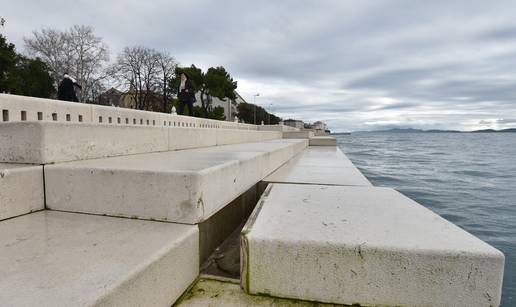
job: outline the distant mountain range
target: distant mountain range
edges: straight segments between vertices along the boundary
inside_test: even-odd
[[[361,131],[364,132],[379,132],[402,133],[501,133],[516,132],[516,128],[511,128],[499,130],[489,129],[478,130],[470,131],[448,130],[441,130],[435,129],[429,130],[425,130],[410,128],[394,128],[392,129],[372,131]]]

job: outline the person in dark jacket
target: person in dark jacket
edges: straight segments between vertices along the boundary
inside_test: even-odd
[[[195,92],[193,84],[189,77],[186,73],[182,72],[180,75],[180,82],[178,90],[179,110],[178,114],[183,115],[185,106],[187,105],[189,109],[189,115],[193,117],[193,104],[195,97]]]
[[[58,87],[58,99],[61,100],[67,101],[78,102],[78,99],[76,95],[75,88],[73,87],[77,86],[80,90],[81,89],[83,88],[71,77],[66,73],[65,72],[63,80],[60,83]]]

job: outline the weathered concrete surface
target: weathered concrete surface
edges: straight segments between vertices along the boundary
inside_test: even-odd
[[[168,150],[176,150],[207,147],[212,146],[217,146],[217,129],[195,128],[169,128],[168,131]]]
[[[291,140],[283,142],[273,141],[259,143],[261,151],[254,151],[246,144],[229,146],[226,150],[222,147],[216,149],[208,148],[146,154],[71,162],[45,166],[47,207],[51,209],[129,217],[196,224],[207,219],[265,177],[264,170],[277,168],[297,153],[293,148],[302,148],[307,145],[305,140]],[[291,152],[292,156],[275,153]]]
[[[105,125],[129,125],[152,126],[162,126],[219,129],[258,130],[256,125],[215,120],[147,111],[90,104],[68,102],[56,100],[6,94],[0,94],[0,111],[2,115],[0,118],[0,122],[27,121],[41,121],[56,122],[79,123],[89,123]],[[7,116],[4,119],[4,111]]]
[[[283,138],[288,139],[309,139],[313,137],[314,136],[314,132],[310,130],[304,130],[300,131],[289,131],[283,132]]]
[[[288,183],[311,184],[340,185],[367,186],[373,186],[365,177],[337,147],[321,146],[309,147],[284,165],[262,180],[266,183]]]
[[[402,306],[498,306],[500,302],[504,259],[504,254],[399,193],[386,188],[274,184],[269,186],[242,233],[242,285],[250,293],[261,293],[275,296],[347,304]]]
[[[278,131],[265,131],[247,130],[225,129],[218,129],[217,132],[216,144],[220,146],[221,145],[239,144],[244,143],[258,142],[272,140],[277,139],[281,139],[282,133]]]
[[[310,146],[336,146],[336,138],[329,136],[314,136],[310,138],[309,143]]]
[[[198,276],[198,227],[182,225],[59,212],[43,211],[0,222],[0,289],[1,305],[6,306],[170,306],[188,287]]]
[[[266,306],[281,307],[287,306],[306,307],[326,307],[339,306],[341,305],[328,304],[286,299],[276,298],[268,296],[258,296],[245,294],[238,284],[207,279],[200,279],[183,297],[176,306],[187,307],[222,307]]]
[[[125,126],[115,125],[111,126],[92,124],[74,124],[47,122],[9,122],[0,124],[0,162],[43,164],[58,162],[88,159],[168,150],[168,130],[164,127],[155,127]]]
[[[30,121],[35,121],[39,120],[44,121],[49,121],[66,122],[68,118],[70,122],[78,122],[80,115],[82,122],[91,122],[92,118],[92,104],[73,103],[56,100],[23,96],[6,94],[0,94],[0,112],[4,111],[8,112],[8,122],[25,120]],[[22,119],[22,111],[25,115],[25,119]],[[1,114],[0,122],[4,121]]]
[[[258,130],[263,131],[279,131],[283,132],[294,131],[298,131],[301,129],[293,127],[284,125],[278,125],[280,124],[276,125],[259,125],[257,126]]]
[[[42,121],[30,122],[25,121],[0,123],[0,162],[19,163],[42,164],[100,158],[145,153],[206,147],[218,145],[258,142],[277,139],[281,139],[281,131],[266,131],[206,128],[156,126],[152,125],[113,125],[81,123],[46,122]]]
[[[9,218],[39,210],[44,209],[43,169],[43,166],[32,166],[17,164],[8,164],[0,163],[0,220]]]

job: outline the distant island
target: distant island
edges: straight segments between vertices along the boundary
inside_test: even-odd
[[[384,130],[366,131],[356,131],[361,133],[365,132],[368,133],[375,132],[379,132],[402,133],[505,133],[516,132],[516,128],[509,128],[500,130],[488,129],[470,131],[448,130],[442,130],[436,129],[426,130],[410,128],[395,128],[391,129]]]

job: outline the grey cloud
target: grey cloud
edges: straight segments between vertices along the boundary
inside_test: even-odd
[[[327,120],[333,130],[360,130],[375,127],[401,127],[471,129],[469,122],[487,121],[491,124],[515,124],[509,120],[499,123],[488,121],[494,118],[516,118],[516,73],[512,69],[516,64],[516,24],[513,16],[516,6],[513,1],[503,0],[492,3],[478,0],[438,1],[416,1],[406,0],[378,1],[302,0],[270,1],[204,0],[106,1],[93,4],[86,2],[35,1],[10,1],[2,4],[2,13],[7,20],[7,26],[0,30],[22,50],[22,37],[43,26],[65,29],[74,24],[91,24],[111,47],[113,58],[124,46],[143,45],[168,51],[184,65],[195,64],[203,68],[224,65],[236,80],[246,80],[245,85],[239,82],[239,92],[251,102],[253,93],[262,88],[259,103],[273,104],[273,110],[284,116],[297,117],[312,121],[319,119]]]

